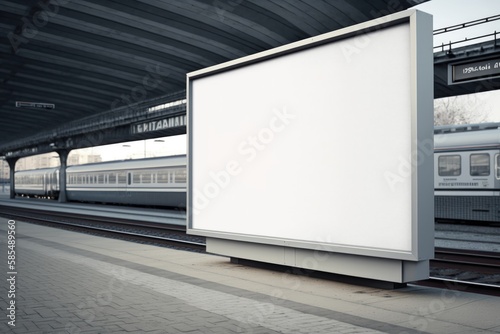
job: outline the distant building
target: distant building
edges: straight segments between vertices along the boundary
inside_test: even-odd
[[[68,166],[73,165],[78,165],[92,163],[102,162],[102,158],[101,155],[97,154],[93,154],[89,155],[87,154],[83,155],[79,154],[70,154],[68,158],[67,164]]]
[[[10,174],[10,169],[8,164],[4,159],[0,160],[0,182],[6,182],[9,180]]]
[[[49,153],[40,155],[28,157],[18,160],[16,164],[16,170],[25,170],[38,169],[43,168],[56,167],[60,166],[60,162],[59,157],[56,153]],[[88,155],[72,154],[70,153],[68,157],[67,165],[77,165],[91,163],[102,162],[102,156],[97,154]]]

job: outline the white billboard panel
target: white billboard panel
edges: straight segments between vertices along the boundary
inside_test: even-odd
[[[191,233],[222,238],[367,255],[407,259],[421,258],[423,253],[418,252],[420,240],[419,224],[432,224],[432,212],[432,47],[430,42],[418,40],[416,17],[423,13],[411,11],[304,41],[194,73],[188,74],[188,115],[189,147],[188,228]],[[430,140],[431,152],[426,152],[423,145]]]

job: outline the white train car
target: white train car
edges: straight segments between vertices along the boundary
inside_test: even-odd
[[[435,128],[435,151],[434,155],[435,163],[435,216],[437,220],[483,221],[488,222],[500,222],[500,123],[486,123],[482,124],[453,126],[443,126]]]
[[[44,198],[57,199],[59,194],[59,168],[45,168],[33,170],[17,171],[15,174],[15,195],[23,197],[33,197]]]
[[[66,175],[67,180],[66,193],[69,201],[149,206],[160,206],[186,208],[186,155],[178,156],[98,163],[67,167]]]

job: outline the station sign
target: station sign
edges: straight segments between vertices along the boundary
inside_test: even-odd
[[[471,80],[491,78],[491,77],[500,76],[500,58],[494,58],[496,59],[483,60],[469,63],[465,63],[456,65],[452,65],[452,82],[459,82]]]
[[[186,126],[187,121],[186,119],[186,115],[180,115],[178,116],[168,117],[156,120],[145,122],[135,123],[131,125],[131,134],[139,134],[151,132],[158,131],[179,127]]]

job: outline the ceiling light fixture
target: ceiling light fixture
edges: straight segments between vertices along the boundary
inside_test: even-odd
[[[16,107],[19,108],[29,108],[48,109],[55,109],[55,104],[39,102],[26,102],[16,101]]]

